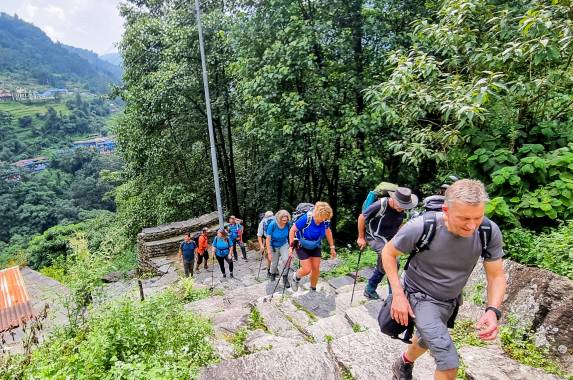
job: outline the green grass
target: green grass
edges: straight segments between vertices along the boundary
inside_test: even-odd
[[[260,329],[266,332],[269,332],[268,328],[265,323],[264,319],[261,314],[259,310],[254,306],[252,306],[248,321],[248,326],[249,330],[253,330]]]
[[[295,306],[297,310],[299,310],[305,313],[309,318],[311,322],[316,322],[318,319],[315,314],[310,311],[301,304],[295,299],[292,299],[291,301],[294,306]]]
[[[343,276],[356,271],[358,262],[359,251],[346,249],[338,249],[337,256],[341,263],[330,271],[325,272],[321,272],[320,276],[325,279]],[[367,267],[375,267],[377,262],[377,253],[370,249],[366,249],[361,255],[359,269]]]
[[[248,329],[244,327],[238,330],[237,330],[231,339],[231,343],[233,347],[233,356],[236,358],[249,354],[250,352],[246,345],[246,341],[248,334]]]

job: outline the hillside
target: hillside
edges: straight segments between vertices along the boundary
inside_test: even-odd
[[[81,49],[71,48],[59,43],[54,43],[41,29],[14,16],[15,17],[0,12],[0,82],[7,86],[33,86],[66,87],[70,89],[86,90],[101,93],[107,92],[110,84],[120,82],[120,70],[99,59],[95,54]]]
[[[112,64],[118,66],[122,66],[123,64],[121,55],[118,53],[107,53],[109,54],[104,54],[99,57],[99,58]]]

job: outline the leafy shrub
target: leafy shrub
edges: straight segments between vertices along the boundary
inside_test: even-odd
[[[86,325],[70,334],[64,330],[58,330],[55,335],[33,354],[29,365],[25,372],[28,377],[38,378],[66,379],[72,376],[77,379],[177,379],[195,377],[199,368],[216,360],[216,356],[208,338],[214,331],[208,322],[184,310],[181,302],[173,291],[167,291],[142,302],[134,301],[127,298],[116,300],[92,313]]]
[[[552,229],[540,234],[536,234],[526,229],[518,228],[503,231],[504,241],[505,246],[504,249],[507,255],[514,260],[525,265],[534,266],[546,269],[569,278],[573,280],[573,219],[561,225],[557,228]]]

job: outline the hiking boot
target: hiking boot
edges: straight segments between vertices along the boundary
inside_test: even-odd
[[[363,293],[365,297],[371,300],[376,300],[380,299],[380,297],[376,291],[370,291],[368,287],[367,286],[364,290],[364,293]]]
[[[225,273],[223,273],[223,278],[226,278],[227,277]]]
[[[232,272],[230,274],[230,278],[234,278],[234,276]]]
[[[412,380],[413,378],[412,373],[414,364],[409,364],[404,362],[401,355],[393,364],[391,368],[393,375],[393,380]]]
[[[293,275],[292,282],[291,286],[293,291],[296,292],[298,291],[300,279],[297,280],[296,273],[296,271]]]
[[[271,276],[270,269],[267,269],[267,278],[270,278]]]
[[[317,290],[317,288],[315,287],[310,287],[310,291],[312,292],[316,292]]]
[[[287,275],[283,275],[283,282],[285,289],[287,289],[291,287],[290,283],[289,282],[288,277]]]
[[[271,273],[270,272],[270,276],[269,278],[270,282],[274,282],[276,279],[277,274]]]

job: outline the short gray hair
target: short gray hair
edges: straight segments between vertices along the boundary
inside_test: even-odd
[[[449,207],[453,201],[459,201],[474,205],[490,201],[484,185],[481,181],[470,179],[463,179],[455,182],[445,191],[445,202]]]
[[[289,221],[291,220],[291,216],[289,212],[285,210],[279,210],[275,215],[275,217],[278,223],[282,217],[287,216]]]

